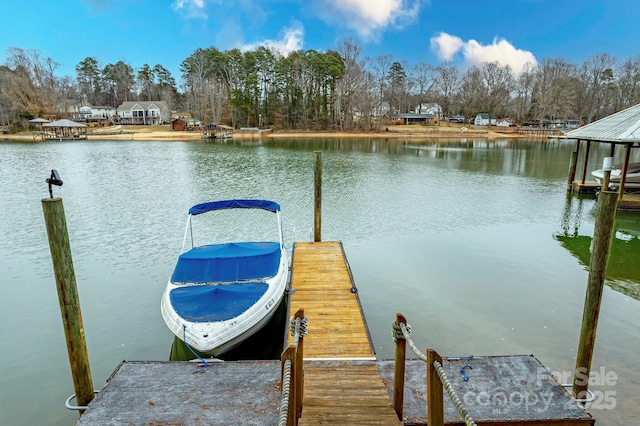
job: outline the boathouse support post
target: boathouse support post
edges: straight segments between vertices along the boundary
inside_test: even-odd
[[[572,192],[573,188],[573,183],[575,180],[576,171],[580,145],[580,140],[578,139],[576,143],[576,147],[574,152],[572,154],[570,160],[570,167],[568,180],[567,185],[567,192]]]
[[[403,415],[403,403],[405,380],[406,354],[406,339],[395,336],[395,350],[394,373],[393,398],[394,409],[400,421],[402,421]],[[407,324],[406,318],[402,314],[398,313],[396,315],[395,328],[398,329],[401,323]]]
[[[629,161],[630,163],[631,149],[633,144],[629,143],[631,144],[626,144],[625,155],[623,165],[620,176],[620,181],[618,189],[618,200],[620,201],[623,199],[625,183],[626,183],[626,176],[628,169]]]
[[[615,151],[615,144],[611,142],[610,147],[610,152],[608,158],[603,159],[603,170],[604,174],[602,188],[603,190],[607,190],[609,187],[611,170],[612,170],[613,163]]]
[[[62,198],[47,198],[42,200],[42,204],[53,264],[59,302],[74,386],[77,405],[81,407],[87,406],[94,396],[94,392],[85,338],[82,318],[67,228]],[[81,410],[80,415],[85,411]]]
[[[584,185],[586,180],[586,175],[588,166],[588,162],[590,150],[591,141],[587,140],[585,151],[585,155],[583,163],[581,179],[580,183]]]
[[[586,292],[580,338],[573,384],[573,394],[577,399],[585,398],[587,391],[592,358],[603,291],[605,275],[613,231],[618,193],[613,191],[603,191],[598,195],[597,208],[597,214],[590,260],[588,282]]]
[[[304,333],[298,333],[298,338],[296,351],[295,374],[295,383],[297,408],[296,413],[297,418],[300,418],[302,414],[304,387],[303,355],[304,339]],[[304,309],[299,309],[293,317],[302,321],[304,318]]]
[[[286,426],[297,426],[297,407],[299,402],[296,399],[297,390],[296,389],[296,348],[294,345],[290,345],[281,355],[281,377],[283,378],[282,387],[283,391],[285,386],[284,379],[285,360],[290,360],[292,364],[291,369],[289,400],[287,410],[287,417]]]
[[[321,212],[322,190],[322,151],[314,151],[314,242],[321,242]]]
[[[430,426],[444,426],[444,414],[443,385],[441,382],[434,365],[434,361],[438,361],[442,365],[442,358],[434,349],[427,349],[426,353],[427,363],[426,367],[427,371],[427,382],[426,386],[427,390],[427,424]]]

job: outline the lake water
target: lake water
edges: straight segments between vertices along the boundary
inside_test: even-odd
[[[391,325],[397,311],[407,316],[417,346],[435,348],[442,356],[533,354],[550,370],[561,373],[574,371],[588,271],[586,264],[594,225],[595,197],[565,194],[572,143],[560,141],[402,140],[350,139],[268,139],[261,143],[141,142],[103,142],[99,141],[31,143],[0,142],[0,183],[3,193],[0,203],[0,282],[5,293],[0,299],[0,378],[0,425],[69,425],[78,417],[63,406],[73,389],[41,203],[48,194],[45,178],[56,168],[65,184],[54,188],[54,196],[63,197],[94,384],[99,389],[122,360],[168,360],[172,338],[160,315],[159,300],[180,249],[188,207],[199,202],[229,198],[268,198],[281,203],[287,246],[313,238],[313,151],[322,151],[323,169],[322,239],[343,241],[379,360],[393,357]],[[640,215],[619,215],[591,369],[608,377],[595,377],[591,389],[599,396],[589,409],[600,425],[640,424],[640,261]],[[609,149],[592,147],[590,170],[595,169]]]

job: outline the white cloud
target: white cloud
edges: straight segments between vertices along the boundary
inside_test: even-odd
[[[186,16],[190,18],[194,18],[207,19],[207,14],[205,8],[206,4],[206,0],[175,0],[171,6],[174,10],[183,12]]]
[[[323,20],[328,23],[346,27],[355,31],[365,40],[377,40],[388,27],[402,28],[416,20],[423,0],[317,0],[318,12]]]
[[[509,64],[514,74],[520,74],[528,63],[535,65],[538,63],[535,57],[531,52],[517,48],[504,39],[494,39],[492,43],[488,45],[483,45],[477,41],[472,39],[466,42],[458,37],[442,32],[437,36],[431,38],[431,47],[441,60],[450,61],[454,58],[456,54],[461,53],[464,61],[470,65],[478,65],[489,62],[497,62],[504,66]]]
[[[436,37],[432,37],[430,41],[432,50],[436,52],[438,58],[444,61],[451,61],[456,53],[464,46],[464,42],[461,38],[447,34],[447,33],[442,32]]]
[[[303,45],[304,31],[302,25],[297,24],[292,27],[285,29],[283,32],[282,38],[278,40],[270,40],[268,39],[249,44],[243,45],[240,49],[243,51],[251,51],[256,49],[262,45],[273,52],[286,56],[295,51],[302,49]]]

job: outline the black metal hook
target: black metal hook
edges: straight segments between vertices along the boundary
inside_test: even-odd
[[[57,171],[53,169],[52,168],[50,178],[46,179],[46,183],[48,183],[48,187],[50,196],[50,198],[53,198],[52,189],[52,185],[61,186],[63,185],[63,181],[61,180],[59,175]]]

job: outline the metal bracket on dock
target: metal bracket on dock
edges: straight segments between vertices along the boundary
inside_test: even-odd
[[[65,407],[70,410],[87,410],[88,406],[74,406],[70,405],[70,401],[76,397],[76,395],[74,392],[65,402]],[[98,394],[99,394],[100,390],[94,390],[94,396]]]
[[[587,392],[590,396],[586,398],[574,398],[572,392],[570,392],[571,395],[574,400],[579,403],[586,403],[594,401],[595,397],[593,393],[590,389],[586,389]],[[562,387],[569,388],[573,387],[573,384],[569,383],[570,384],[561,384]]]

